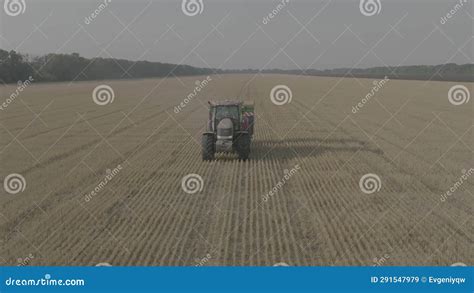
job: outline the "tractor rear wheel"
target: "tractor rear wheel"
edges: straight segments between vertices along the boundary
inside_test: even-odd
[[[207,133],[202,135],[202,159],[205,161],[209,161],[214,160],[215,152],[215,144],[214,135],[212,134]]]
[[[244,161],[248,159],[250,154],[250,150],[251,138],[249,134],[245,133],[246,134],[241,134],[237,139],[236,141],[237,147],[236,147],[239,159]]]

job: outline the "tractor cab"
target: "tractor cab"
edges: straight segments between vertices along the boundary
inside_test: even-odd
[[[240,105],[237,101],[235,104],[217,104],[211,105],[210,110],[210,117],[211,127],[210,129],[214,130],[218,123],[224,119],[230,119],[232,122],[234,127],[232,128],[236,131],[240,130],[241,118],[241,114]]]

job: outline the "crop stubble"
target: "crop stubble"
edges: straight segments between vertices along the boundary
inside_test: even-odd
[[[17,265],[18,259],[33,255],[30,265],[94,265],[103,261],[115,265],[270,265],[280,262],[296,265],[373,265],[383,259],[383,265],[448,265],[456,262],[473,263],[472,177],[444,203],[440,198],[472,164],[472,103],[460,106],[450,105],[446,94],[454,82],[390,81],[357,114],[350,111],[370,90],[373,80],[273,75],[223,75],[212,77],[212,81],[178,114],[173,109],[194,89],[196,77],[183,78],[47,84],[31,85],[1,114],[0,167],[2,178],[11,173],[21,173],[27,181],[25,192],[13,195],[1,190],[1,230],[3,264]],[[220,155],[214,162],[201,162],[199,141],[207,116],[207,98],[234,98],[239,95],[256,103],[256,130],[249,162],[240,162],[230,155]],[[93,89],[102,82],[110,85],[115,91],[115,101],[105,106],[95,105],[91,97]],[[272,87],[279,84],[289,85],[294,95],[291,103],[280,106],[273,105],[269,96]],[[366,195],[359,188],[359,180],[365,173],[375,173],[382,179],[381,191]],[[200,174],[204,181],[202,193],[188,194],[181,189],[181,178],[190,173]],[[106,171],[120,165],[124,168],[96,195],[86,202],[85,196],[95,188],[106,175]],[[297,164],[299,170],[265,201],[264,196]],[[7,86],[2,88],[2,98],[15,89]]]

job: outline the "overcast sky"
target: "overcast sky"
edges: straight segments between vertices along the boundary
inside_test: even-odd
[[[203,3],[196,16],[188,16],[183,12],[181,0],[169,1],[113,0],[93,18],[91,14],[105,1],[95,1],[1,0],[25,2],[25,12],[14,16],[6,15],[6,5],[2,5],[0,28],[0,48],[36,55],[53,52],[64,53],[77,52],[86,57],[110,57],[134,60],[146,60],[206,67],[230,69],[256,68],[261,69],[280,68],[284,69],[311,68],[321,69],[345,67],[370,67],[375,66],[456,63],[472,63],[473,0],[455,8],[456,4],[464,0],[372,0],[379,8],[373,16],[366,16],[361,11],[359,0],[316,0],[306,1],[290,0],[278,9],[277,5],[283,1],[197,0]],[[277,12],[271,18],[263,19],[273,11]],[[451,18],[442,20],[449,13]],[[372,11],[364,10],[367,15]]]

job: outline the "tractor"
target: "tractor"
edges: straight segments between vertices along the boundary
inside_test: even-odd
[[[245,104],[241,101],[209,101],[209,115],[206,130],[202,136],[202,160],[207,161],[214,160],[216,153],[237,153],[239,160],[245,160],[249,159],[251,142],[254,128],[254,108],[253,104],[247,103]]]

